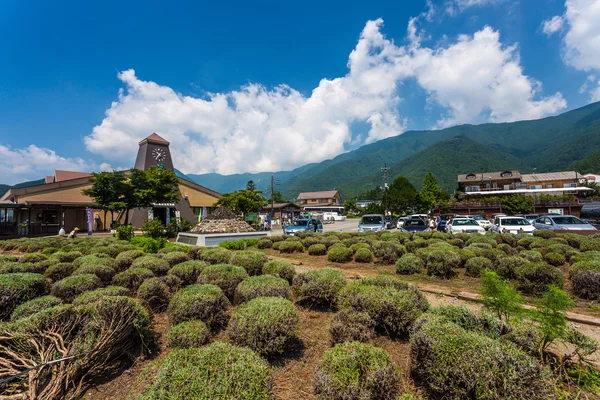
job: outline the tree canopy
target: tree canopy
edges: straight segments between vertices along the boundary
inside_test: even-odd
[[[408,212],[412,212],[412,210],[419,207],[419,193],[413,185],[404,177],[401,176],[396,178],[390,186],[388,196],[388,209],[397,214],[403,214]]]
[[[237,191],[223,194],[219,200],[215,204],[215,206],[225,206],[236,214],[240,214],[244,216],[249,212],[258,210],[268,204],[266,200],[257,192],[246,190],[239,190]]]

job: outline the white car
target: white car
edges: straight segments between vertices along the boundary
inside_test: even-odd
[[[486,230],[490,229],[492,226],[492,225],[491,221],[487,220],[483,215],[476,215],[469,217],[473,219],[478,223],[478,224]]]
[[[402,229],[403,226],[407,219],[408,221],[409,217],[399,217],[396,224],[397,229]]]
[[[505,233],[520,234],[518,233],[532,234],[537,229],[526,219],[521,217],[507,216],[499,216],[494,219],[494,224],[491,229],[492,231],[500,233]]]
[[[459,233],[476,233],[485,234],[485,229],[478,224],[478,222],[471,218],[454,218],[449,226],[447,226],[447,232],[454,234]]]

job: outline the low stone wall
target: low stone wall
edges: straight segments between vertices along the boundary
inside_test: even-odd
[[[176,244],[182,244],[192,246],[216,246],[220,243],[226,241],[245,239],[253,239],[265,237],[270,235],[270,232],[258,232],[229,233],[224,233],[208,234],[185,232],[187,233],[179,233],[176,240]]]

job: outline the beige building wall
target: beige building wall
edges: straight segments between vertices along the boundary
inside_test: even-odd
[[[187,200],[191,207],[211,207],[218,201],[218,197],[198,191],[198,190],[192,187],[180,182],[179,187],[180,191],[184,197],[184,199],[187,194]]]

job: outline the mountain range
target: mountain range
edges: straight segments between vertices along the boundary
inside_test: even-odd
[[[222,193],[244,188],[248,180],[253,180],[258,189],[268,192],[270,179],[273,175],[279,184],[276,188],[287,198],[293,200],[300,192],[339,189],[343,198],[355,197],[368,190],[384,184],[380,168],[388,164],[390,181],[401,175],[406,177],[419,189],[426,172],[433,172],[442,188],[452,193],[457,185],[457,174],[515,169],[525,173],[535,172],[547,172],[574,169],[581,173],[600,172],[600,101],[556,116],[541,119],[508,123],[490,123],[478,125],[462,125],[439,130],[421,131],[411,131],[367,145],[325,161],[306,165],[290,171],[221,175],[215,173],[199,175],[187,174],[190,178],[200,184]]]
[[[581,173],[600,173],[600,101],[556,116],[535,120],[506,123],[490,123],[478,125],[462,125],[439,130],[411,131],[366,145],[323,162],[308,164],[289,171],[250,173],[223,175],[215,173],[197,175],[189,174],[185,177],[222,194],[245,188],[248,181],[253,180],[257,188],[266,194],[270,193],[270,182],[272,175],[278,185],[274,188],[290,200],[294,200],[300,192],[338,189],[345,200],[384,184],[380,168],[386,164],[389,168],[389,183],[402,174],[419,189],[425,176],[430,170],[435,175],[441,188],[451,193],[456,189],[458,174],[516,169],[524,173],[575,170]],[[0,193],[4,193],[10,186],[0,184]],[[41,181],[25,182],[17,186],[27,186]]]

